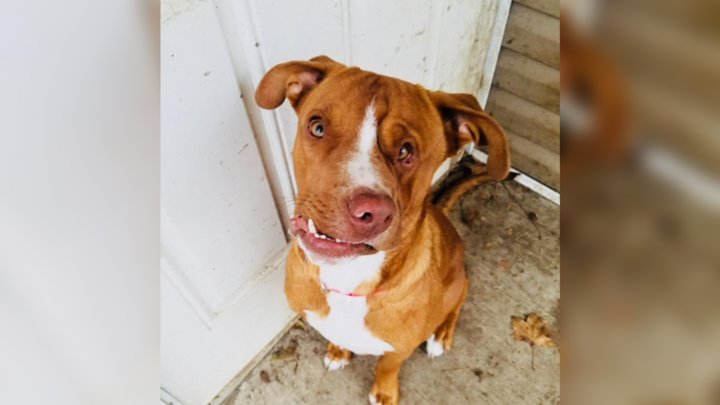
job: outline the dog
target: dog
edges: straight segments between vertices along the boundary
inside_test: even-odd
[[[456,324],[469,287],[464,268],[464,249],[460,237],[446,216],[451,204],[432,205],[431,183],[435,172],[446,159],[456,155],[469,144],[487,145],[488,160],[480,179],[502,180],[508,175],[510,163],[507,139],[500,125],[484,112],[473,95],[430,91],[417,84],[347,66],[320,55],[307,61],[295,61],[279,64],[267,72],[256,89],[255,99],[260,108],[275,109],[288,99],[299,119],[293,153],[293,161],[298,190],[290,231],[295,237],[287,259],[285,291],[290,307],[330,342],[323,362],[328,370],[339,370],[348,364],[354,354],[379,356],[368,401],[373,404],[398,404],[400,394],[398,374],[403,363],[423,341],[429,357],[438,357],[451,348]]]

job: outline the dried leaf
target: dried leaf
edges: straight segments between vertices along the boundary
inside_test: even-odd
[[[495,196],[493,195],[490,196],[490,197],[485,200],[485,205],[486,207],[490,207],[494,205],[495,200]]]
[[[295,356],[297,352],[297,341],[293,339],[288,345],[288,346],[280,348],[274,352],[271,357],[271,360],[284,360]]]
[[[292,328],[293,329],[305,330],[305,323],[301,320],[303,319],[297,319],[293,325]]]
[[[263,370],[260,371],[260,376],[261,380],[265,383],[269,383],[271,382],[270,377],[267,371]]]
[[[512,320],[513,336],[516,340],[529,342],[531,346],[537,346],[549,348],[557,347],[551,337],[548,329],[543,318],[534,313],[532,313],[524,317],[519,317],[513,316]]]
[[[511,316],[511,321],[513,332],[513,337],[519,341],[525,341],[529,343],[531,348],[531,368],[535,371],[534,360],[534,347],[537,346],[549,348],[556,347],[551,337],[544,320],[536,314],[532,313],[524,317]]]
[[[467,225],[471,225],[479,215],[479,210],[477,209],[462,209],[461,212],[461,220],[463,223]]]

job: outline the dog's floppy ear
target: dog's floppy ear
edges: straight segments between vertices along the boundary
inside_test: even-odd
[[[331,72],[345,66],[326,56],[318,56],[306,61],[293,61],[280,64],[275,66],[267,72],[256,89],[255,100],[260,107],[267,109],[274,109],[282,104],[285,98],[289,99],[293,108],[297,109],[302,99]]]
[[[447,157],[454,156],[463,147],[470,143],[480,146],[488,145],[488,152],[487,173],[496,180],[502,180],[508,175],[510,166],[510,157],[506,135],[500,125],[482,109],[476,98],[470,94],[437,92],[429,92],[430,98],[438,110],[443,121],[445,135],[447,140]]]

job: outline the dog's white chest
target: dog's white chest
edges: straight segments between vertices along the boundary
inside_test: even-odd
[[[311,311],[306,311],[306,320],[329,341],[356,354],[381,355],[385,352],[394,350],[390,344],[374,336],[365,325],[365,317],[368,310],[365,297],[350,297],[331,292],[326,297],[331,310],[327,317],[322,317]]]
[[[372,334],[365,324],[365,320],[368,310],[366,297],[354,297],[334,292],[328,292],[326,297],[330,310],[327,316],[323,317],[312,311],[305,311],[307,321],[330,342],[358,354],[381,355],[385,352],[394,351],[393,346]],[[371,280],[377,276],[384,259],[384,253],[380,252],[373,255],[363,256],[353,259],[331,264],[320,264],[320,280],[327,286],[345,292],[351,292],[364,281]]]

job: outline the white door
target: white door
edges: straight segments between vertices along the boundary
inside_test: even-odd
[[[267,272],[265,266],[287,243],[243,102],[234,70],[212,2],[201,2],[163,22],[161,101],[162,156],[161,221],[162,243],[161,273],[161,378],[165,401],[172,397],[185,404],[203,404],[209,402],[257,352],[293,317],[282,294],[282,271]]]
[[[162,184],[161,339],[163,400],[189,405],[209,403],[292,318],[283,293],[282,249],[286,246],[284,227],[294,208],[291,154],[296,125],[295,113],[286,105],[275,111],[260,110],[254,103],[254,90],[265,71],[277,63],[324,54],[342,62],[425,85],[430,88],[475,93],[483,105],[488,95],[511,0],[416,0],[394,1],[372,0],[162,0]]]

